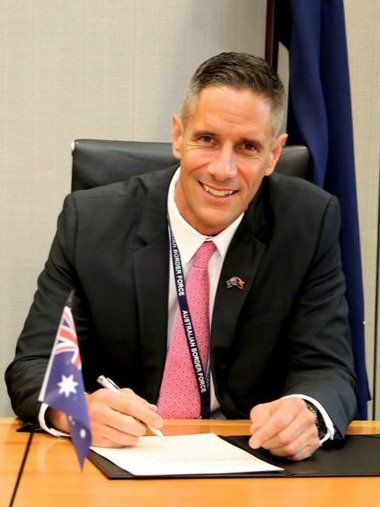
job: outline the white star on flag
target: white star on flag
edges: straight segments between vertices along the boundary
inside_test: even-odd
[[[69,397],[71,393],[72,394],[76,394],[77,392],[76,387],[79,383],[74,380],[73,375],[69,375],[68,377],[64,375],[62,375],[61,380],[62,381],[58,383],[59,389],[59,394],[63,394],[67,397]]]

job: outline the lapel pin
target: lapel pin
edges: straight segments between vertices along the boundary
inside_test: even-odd
[[[244,287],[245,282],[239,277],[235,276],[226,281],[227,289],[234,287],[236,287],[240,289],[241,291]]]

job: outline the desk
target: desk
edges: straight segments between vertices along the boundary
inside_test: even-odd
[[[152,507],[230,507],[235,505],[244,507],[260,505],[264,507],[328,507],[333,506],[356,507],[380,506],[380,477],[316,478],[264,478],[242,479],[190,479],[156,480],[108,480],[88,459],[81,472],[72,445],[68,439],[37,433],[34,437],[15,502],[13,507],[56,507],[72,505],[83,507]],[[0,418],[0,507],[8,506],[29,434],[16,432],[19,423],[13,418]],[[200,421],[178,420],[166,422],[164,430],[167,435],[206,432],[212,432],[222,435],[247,435],[249,423],[245,421]],[[348,433],[380,433],[380,421],[357,421],[350,425]]]

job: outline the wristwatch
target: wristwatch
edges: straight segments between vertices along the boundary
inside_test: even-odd
[[[307,407],[313,414],[315,418],[315,424],[317,428],[318,432],[318,436],[320,440],[327,434],[327,428],[323,418],[321,414],[317,408],[310,402],[306,400],[305,401]]]

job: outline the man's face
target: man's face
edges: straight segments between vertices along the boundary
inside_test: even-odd
[[[218,87],[210,86],[203,90],[197,100],[190,106],[190,113],[185,123],[176,114],[173,118],[172,138],[174,155],[181,160],[181,170],[175,193],[176,204],[182,216],[193,228],[206,235],[216,235],[232,223],[241,213],[245,211],[260,185],[264,176],[272,173],[286,139],[286,134],[273,138],[270,104],[268,100],[248,90],[239,90],[227,87]]]

